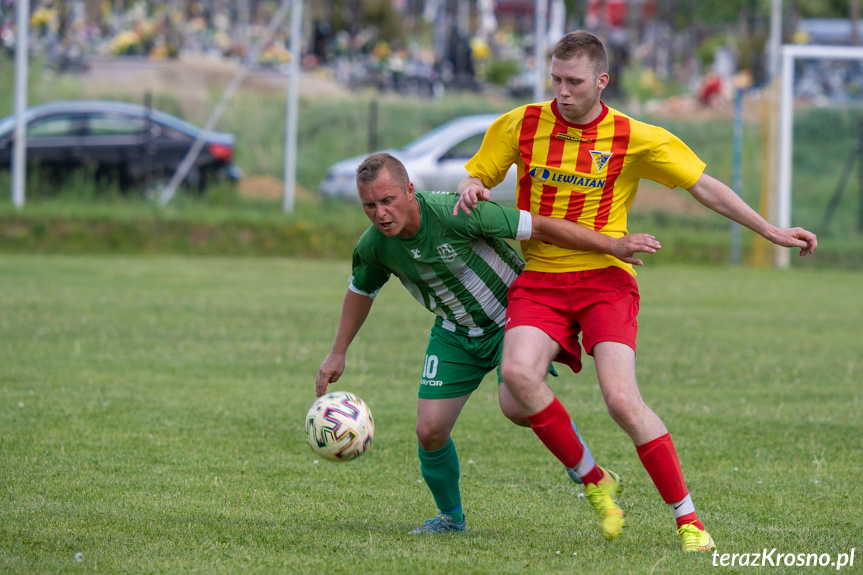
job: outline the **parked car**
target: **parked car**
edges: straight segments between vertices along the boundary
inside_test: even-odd
[[[498,116],[493,114],[462,116],[434,129],[402,148],[384,150],[404,163],[409,175],[417,190],[441,191],[457,191],[458,184],[468,175],[464,167],[465,163],[477,152],[487,129]],[[356,169],[366,156],[362,155],[332,164],[318,189],[324,197],[340,198],[359,201],[355,180]],[[516,189],[516,170],[512,166],[503,182],[492,191],[492,198],[495,202],[514,204]]]
[[[128,190],[132,184],[167,183],[198,136],[203,133],[205,143],[185,181],[201,192],[212,179],[223,177],[236,180],[242,172],[232,164],[235,146],[235,136],[229,133],[207,132],[188,122],[164,112],[133,103],[101,100],[73,100],[34,105],[26,110],[28,162],[61,177],[85,165],[93,165],[97,176],[117,176],[121,189]],[[0,169],[9,169],[14,148],[15,115],[0,120]]]

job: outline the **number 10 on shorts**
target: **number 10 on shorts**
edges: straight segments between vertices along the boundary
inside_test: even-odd
[[[435,355],[426,355],[425,360],[422,377],[424,379],[434,379],[437,373],[438,363],[438,357]]]

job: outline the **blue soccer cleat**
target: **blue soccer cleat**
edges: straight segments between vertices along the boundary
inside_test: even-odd
[[[455,523],[450,516],[443,514],[439,516],[428,520],[421,526],[409,532],[411,534],[426,534],[431,533],[458,532],[462,532],[466,530],[466,518],[459,523]]]

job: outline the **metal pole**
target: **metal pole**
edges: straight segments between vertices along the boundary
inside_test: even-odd
[[[858,192],[859,196],[858,213],[857,232],[859,233],[863,232],[863,154],[859,144],[858,144],[855,151],[858,156]]]
[[[446,17],[446,0],[429,0],[427,9],[432,16],[434,22],[433,31],[433,46],[435,58],[443,62],[447,60],[447,43],[449,35],[448,21]]]
[[[535,29],[535,57],[534,90],[534,102],[545,101],[546,63],[547,41],[547,14],[548,0],[536,0]]]
[[[368,152],[372,153],[378,150],[378,101],[373,99],[370,104],[369,117],[369,127]]]
[[[298,108],[300,73],[302,14],[302,0],[292,0],[290,31],[290,48],[291,56],[286,113],[287,118],[286,137],[285,147],[286,151],[283,200],[283,211],[287,213],[293,212],[295,204],[297,154]]]
[[[742,196],[742,159],[743,137],[743,98],[744,90],[738,87],[735,91],[734,106],[733,131],[733,144],[732,189],[736,192],[738,196]],[[730,262],[732,266],[738,266],[740,262],[740,235],[741,225],[732,220],[730,230],[731,235],[730,246]]]
[[[790,227],[791,160],[793,156],[792,124],[793,108],[794,60],[787,46],[780,51],[781,57],[781,79],[782,89],[780,95],[780,111],[777,195],[776,226],[782,228]],[[789,267],[790,263],[790,251],[777,245],[774,249],[774,266],[781,269]]]
[[[780,52],[782,41],[782,0],[772,0],[771,5],[771,16],[770,27],[769,48],[768,79],[772,81],[777,75],[779,71],[779,66]]]
[[[27,99],[29,35],[29,0],[18,0],[16,18],[17,27],[16,36],[15,108],[16,121],[13,154],[12,189],[12,198],[14,206],[19,209],[23,207],[25,202],[26,160],[26,119]]]

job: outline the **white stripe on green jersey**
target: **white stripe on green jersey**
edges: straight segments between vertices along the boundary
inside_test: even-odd
[[[512,247],[500,238],[521,239],[529,238],[531,222],[529,213],[486,202],[479,203],[470,216],[461,213],[455,217],[451,214],[458,197],[456,193],[416,192],[421,214],[420,230],[411,238],[387,237],[372,225],[364,232],[354,251],[350,289],[373,298],[393,273],[417,301],[436,315],[436,324],[449,331],[478,336],[504,325],[507,289],[524,267],[524,263]]]

